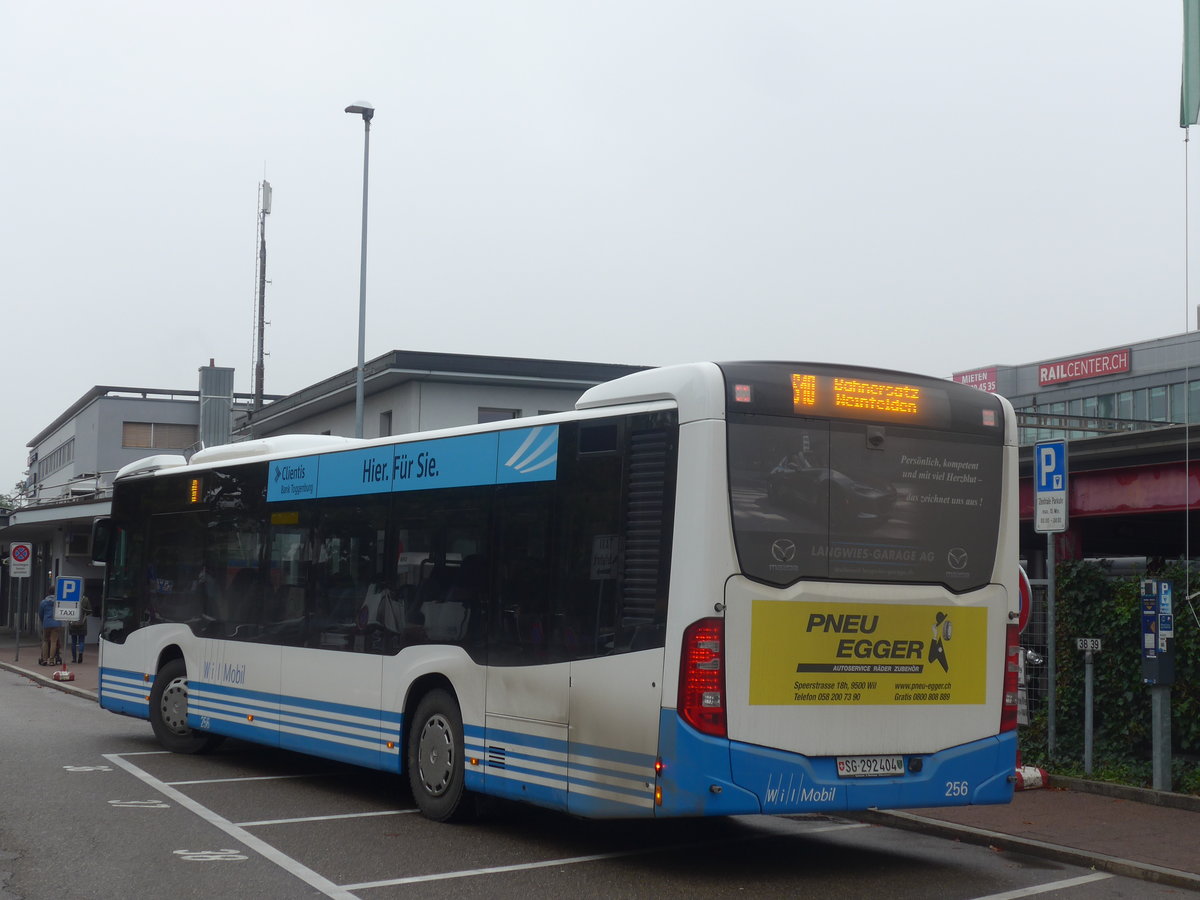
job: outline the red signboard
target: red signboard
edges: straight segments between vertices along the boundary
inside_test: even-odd
[[[1125,348],[1038,365],[1039,384],[1043,386],[1059,383],[1101,377],[1130,371],[1131,348]]]
[[[952,377],[955,382],[972,386],[990,393],[996,393],[997,367],[992,367],[954,373]]]

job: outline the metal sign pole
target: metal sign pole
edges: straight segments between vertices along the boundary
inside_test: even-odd
[[[1093,704],[1094,666],[1093,651],[1089,649],[1085,651],[1085,691],[1084,754],[1084,772],[1089,775],[1092,773],[1093,755]]]
[[[1055,533],[1047,533],[1047,694],[1047,736],[1048,754],[1051,759],[1054,757],[1056,744],[1056,651],[1055,647],[1056,617],[1055,588],[1056,581],[1055,566]]]
[[[1055,534],[1067,531],[1069,519],[1068,465],[1067,443],[1065,439],[1035,443],[1034,452],[1035,473],[1034,486],[1034,531],[1047,534],[1047,685],[1048,691],[1047,714],[1047,748],[1049,757],[1053,759],[1056,747],[1056,681]]]
[[[24,579],[18,579],[15,601],[12,606],[14,614],[13,618],[15,628],[16,646],[14,662],[19,662],[21,627],[21,619],[23,610],[19,596],[20,592],[20,581]],[[10,571],[9,582],[9,590],[10,598],[14,593],[13,578]]]

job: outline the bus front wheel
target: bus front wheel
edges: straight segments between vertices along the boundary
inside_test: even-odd
[[[213,749],[222,741],[223,737],[193,730],[187,725],[188,697],[188,683],[185,662],[181,659],[173,659],[165,664],[156,676],[149,700],[149,715],[155,735],[162,746],[172,752],[186,754],[204,753]]]
[[[461,712],[455,696],[443,689],[435,689],[426,694],[418,703],[409,734],[406,761],[414,800],[423,815],[432,820],[444,822],[466,820],[474,809],[464,785],[464,742]]]

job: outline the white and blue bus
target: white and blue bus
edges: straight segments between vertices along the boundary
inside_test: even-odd
[[[1011,798],[1016,753],[1017,459],[1013,410],[1003,398],[947,381],[881,370],[806,363],[746,362],[681,365],[640,372],[588,390],[572,412],[367,441],[299,434],[204,449],[191,456],[156,456],[125,467],[115,480],[112,515],[96,532],[106,565],[99,703],[109,710],[150,720],[158,740],[173,752],[204,752],[226,736],[407,775],[419,810],[436,821],[465,817],[477,794],[511,798],[590,817],[767,814],[1005,802]]]

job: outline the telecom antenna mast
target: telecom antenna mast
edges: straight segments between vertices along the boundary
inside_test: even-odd
[[[271,211],[272,189],[268,181],[264,180],[260,183],[259,197],[257,273],[256,281],[257,293],[256,316],[254,333],[255,345],[255,367],[254,410],[260,410],[263,404],[264,382],[264,344],[265,312],[266,262],[265,220]]]

